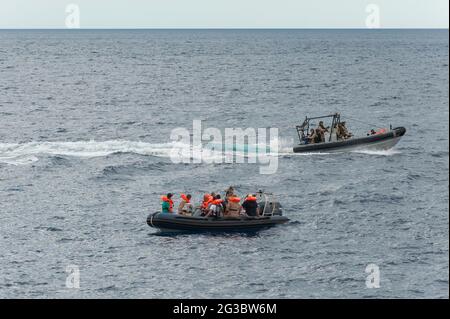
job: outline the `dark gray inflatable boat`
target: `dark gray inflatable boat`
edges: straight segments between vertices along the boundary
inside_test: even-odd
[[[294,147],[293,150],[295,153],[324,152],[355,150],[361,149],[362,150],[387,150],[395,146],[400,141],[401,137],[405,134],[406,130],[404,127],[398,127],[384,133],[372,135],[366,137],[352,138],[340,141],[328,142],[309,144],[302,144]]]
[[[283,216],[244,217],[210,217],[210,218],[190,216],[183,216],[175,214],[157,212],[152,214],[146,219],[149,226],[156,228],[163,232],[253,232],[268,228],[279,224],[286,223],[289,219]]]
[[[168,213],[156,212],[149,215],[147,219],[147,224],[165,233],[192,232],[255,232],[288,222],[288,218],[282,215],[281,205],[274,198],[272,194],[268,193],[258,192],[258,204],[260,211],[260,216],[254,217],[243,215],[236,217],[216,217],[186,216],[173,213]]]
[[[298,153],[331,152],[342,151],[365,150],[387,150],[395,146],[406,132],[406,128],[402,127],[383,129],[376,131],[364,137],[352,137],[345,139],[337,139],[336,134],[328,134],[324,142],[314,143],[308,143],[308,133],[311,125],[310,121],[327,118],[332,118],[331,128],[337,127],[341,122],[339,113],[335,113],[335,114],[317,117],[306,118],[302,125],[296,127],[300,143],[296,146],[293,147],[293,152]]]

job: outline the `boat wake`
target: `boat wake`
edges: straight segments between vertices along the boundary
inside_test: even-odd
[[[159,143],[152,143],[137,141],[118,140],[102,141],[89,140],[91,141],[61,142],[40,142],[18,143],[0,143],[0,163],[12,165],[27,165],[35,162],[39,160],[39,156],[67,156],[87,158],[98,157],[104,157],[112,154],[125,153],[132,153],[147,156],[152,156],[166,158],[171,158],[175,149],[188,148],[192,149],[190,145],[186,145],[179,142]],[[235,156],[246,157],[250,154],[255,152],[264,153],[269,156],[289,157],[294,156],[313,156],[328,155],[332,153],[294,153],[292,150],[293,141],[282,139],[278,141],[278,152],[271,153],[264,147],[260,145],[238,145],[232,149],[225,149],[221,150],[216,148],[212,149],[206,145],[198,151],[191,151],[188,157],[191,159],[198,158],[211,162],[215,160],[216,164],[225,155],[234,154]],[[401,152],[392,149],[385,151],[358,150],[353,152],[371,155],[391,156]]]
[[[29,156],[26,155],[22,156],[0,156],[0,163],[4,163],[6,164],[18,166],[23,165],[27,165],[35,162],[39,160],[36,156]]]
[[[102,157],[118,153],[133,153],[143,155],[166,157],[170,157],[170,152],[177,143],[162,143],[158,144],[135,141],[118,140],[102,141],[92,141],[62,142],[40,142],[18,143],[0,143],[0,162],[15,165],[22,165],[31,163],[37,161],[39,155],[85,157],[83,158]]]
[[[391,156],[395,155],[400,154],[402,153],[398,150],[396,149],[389,149],[387,150],[355,150],[351,152],[353,153],[357,153],[369,155],[387,156]]]
[[[152,143],[137,141],[118,140],[100,141],[91,140],[89,141],[63,142],[40,142],[18,143],[0,143],[0,163],[4,163],[12,165],[25,165],[30,164],[39,160],[39,156],[67,156],[87,158],[100,157],[104,157],[112,154],[129,153],[166,158],[171,158],[174,154],[174,150],[187,149],[191,151],[185,156],[177,157],[183,159],[200,159],[211,162],[220,162],[224,155],[234,154],[236,156],[245,157],[254,152],[261,152],[261,147],[257,145],[255,146],[238,147],[234,149],[224,149],[223,151],[216,148],[212,149],[205,145],[202,149],[193,151],[191,146],[179,142],[159,143]],[[266,153],[271,156],[279,155],[276,153]]]

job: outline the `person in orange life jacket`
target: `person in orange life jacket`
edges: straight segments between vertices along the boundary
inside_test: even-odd
[[[234,189],[231,185],[226,191],[226,196],[225,194],[226,200],[230,197],[234,195]]]
[[[367,133],[367,136],[372,135],[382,134],[386,133],[386,129],[382,128],[380,130],[379,128],[376,132],[374,129],[371,129],[370,133]]]
[[[258,206],[256,196],[254,195],[248,195],[244,201],[242,205],[245,211],[248,216],[259,216]]]
[[[220,195],[216,195],[214,200],[211,203],[208,209],[208,211],[205,217],[216,216],[214,217],[219,217],[224,210],[223,204],[223,200],[222,200]]]
[[[192,197],[190,194],[181,194],[181,201],[178,208],[178,214],[183,215],[192,215],[193,207],[190,201]]]
[[[210,204],[209,202],[208,209],[209,207],[212,203],[212,201],[214,201],[216,199],[217,195],[215,192],[211,192],[210,194],[211,198],[212,198]]]
[[[210,205],[214,199],[210,194],[205,194],[202,201],[200,209],[201,209],[202,213],[202,215],[205,215],[208,211],[208,209]]]
[[[224,216],[237,217],[239,216],[241,211],[240,198],[234,195],[230,196],[229,196],[227,201],[224,213]]]
[[[225,211],[226,209],[227,204],[228,206],[229,199],[230,197],[235,196],[234,193],[234,189],[231,185],[229,188],[225,190],[225,196],[223,204],[224,202]],[[226,213],[226,211],[223,212]]]
[[[162,212],[165,213],[173,213],[173,206],[174,204],[172,199],[173,195],[172,193],[168,193],[166,196],[162,196],[161,198],[162,202]]]

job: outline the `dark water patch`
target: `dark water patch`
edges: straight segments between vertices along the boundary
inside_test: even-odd
[[[443,158],[447,157],[447,159],[449,155],[449,151],[440,151],[436,152],[432,152],[429,154],[433,157],[439,158]],[[446,139],[441,139],[444,140]]]
[[[63,230],[63,229],[55,227],[38,226],[38,227],[33,228],[36,230],[43,230],[51,232],[62,232]]]
[[[58,243],[63,243],[61,244],[67,243],[76,242],[76,240],[72,238],[62,238],[57,240]]]
[[[356,200],[362,204],[377,203],[400,203],[403,201],[404,197],[403,195],[375,193],[372,192],[370,193],[359,195],[355,195],[354,200]]]
[[[20,186],[15,186],[11,187],[4,189],[5,192],[22,192],[24,191],[24,187]]]
[[[62,216],[53,216],[52,219],[59,220],[65,220],[66,217]]]
[[[124,165],[108,165],[102,169],[100,177],[107,177],[111,176],[116,177],[119,175],[130,176],[140,175],[144,172],[163,171],[167,170],[169,164],[165,162],[148,163],[146,162],[137,162]]]
[[[47,168],[52,169],[59,166],[65,167],[69,167],[72,166],[71,158],[69,157],[57,155],[56,155],[48,158],[49,163],[47,164]]]
[[[416,180],[421,178],[422,176],[421,174],[411,173],[411,172],[407,174],[407,179],[410,180]]]
[[[104,293],[116,291],[119,291],[118,287],[114,285],[109,285],[111,286],[102,287],[95,290],[100,293]]]
[[[294,227],[294,226],[299,225],[303,225],[306,223],[304,222],[303,222],[295,220],[290,220],[287,225]]]

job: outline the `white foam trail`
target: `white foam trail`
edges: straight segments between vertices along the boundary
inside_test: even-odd
[[[292,154],[293,152],[294,141],[293,138],[279,138],[278,141],[279,149],[279,153],[282,154]]]
[[[84,157],[89,157],[106,156],[113,153],[124,152],[130,152],[145,155],[152,155],[168,149],[170,148],[172,143],[158,144],[153,144],[142,142],[121,141],[117,140],[97,142],[97,141],[92,140],[90,141],[66,142],[34,142],[17,144],[11,143],[0,143],[0,156],[17,156],[42,154],[75,156]]]
[[[56,155],[80,157],[98,157],[105,156],[116,153],[134,153],[142,155],[150,155],[154,156],[169,157],[171,148],[177,143],[166,143],[156,144],[141,142],[115,140],[99,142],[92,140],[90,141],[64,142],[45,142],[15,143],[0,143],[0,162],[16,165],[28,164],[30,160],[24,161],[23,158],[36,159],[36,155]]]
[[[401,154],[401,152],[400,151],[396,149],[380,150],[365,150],[361,149],[363,150],[355,150],[351,152],[356,153],[371,155],[387,156],[391,156],[399,154]]]
[[[174,147],[183,148],[187,146],[179,142],[161,143],[149,143],[137,141],[116,140],[104,141],[99,141],[92,140],[88,141],[66,142],[40,142],[18,143],[0,143],[0,162],[12,165],[24,165],[29,164],[38,160],[36,156],[43,155],[57,155],[89,158],[106,156],[117,153],[132,153],[142,155],[170,158]],[[189,153],[189,158],[208,160],[217,162],[223,158],[222,151],[213,151],[205,149],[198,152],[193,152],[192,158]],[[235,155],[246,157],[245,153],[236,152]]]
[[[0,163],[4,163],[17,166],[30,164],[39,160],[36,156],[20,156],[16,157],[0,157]]]
[[[294,145],[295,143],[293,138],[282,138],[278,140],[279,147],[279,151],[278,155],[283,157],[292,156],[320,156],[329,155],[333,153],[319,152],[312,152],[294,153],[293,151]]]
[[[338,153],[334,153],[316,152],[307,152],[297,153],[291,152],[289,153],[281,153],[278,155],[283,156],[300,156],[298,157],[307,156],[326,156],[336,154]]]
[[[149,143],[145,142],[120,140],[100,141],[91,140],[89,141],[65,142],[40,142],[18,143],[0,143],[0,163],[4,163],[12,165],[26,165],[37,161],[39,155],[55,155],[79,157],[101,157],[116,153],[133,153],[141,155],[169,158],[174,147],[185,147],[187,146],[178,142],[160,143]],[[267,153],[266,156],[324,156],[332,154],[330,153],[293,153],[293,139],[279,139],[279,153]],[[206,148],[197,152],[193,152],[192,158],[220,162],[224,155],[221,150],[212,150]],[[384,151],[358,150],[353,152],[371,155],[392,156],[401,152],[394,149]],[[234,154],[235,156],[244,157],[248,156],[248,151],[241,151],[237,150]],[[258,149],[259,146],[249,145],[250,150],[253,148]],[[232,150],[224,153],[233,155]]]

